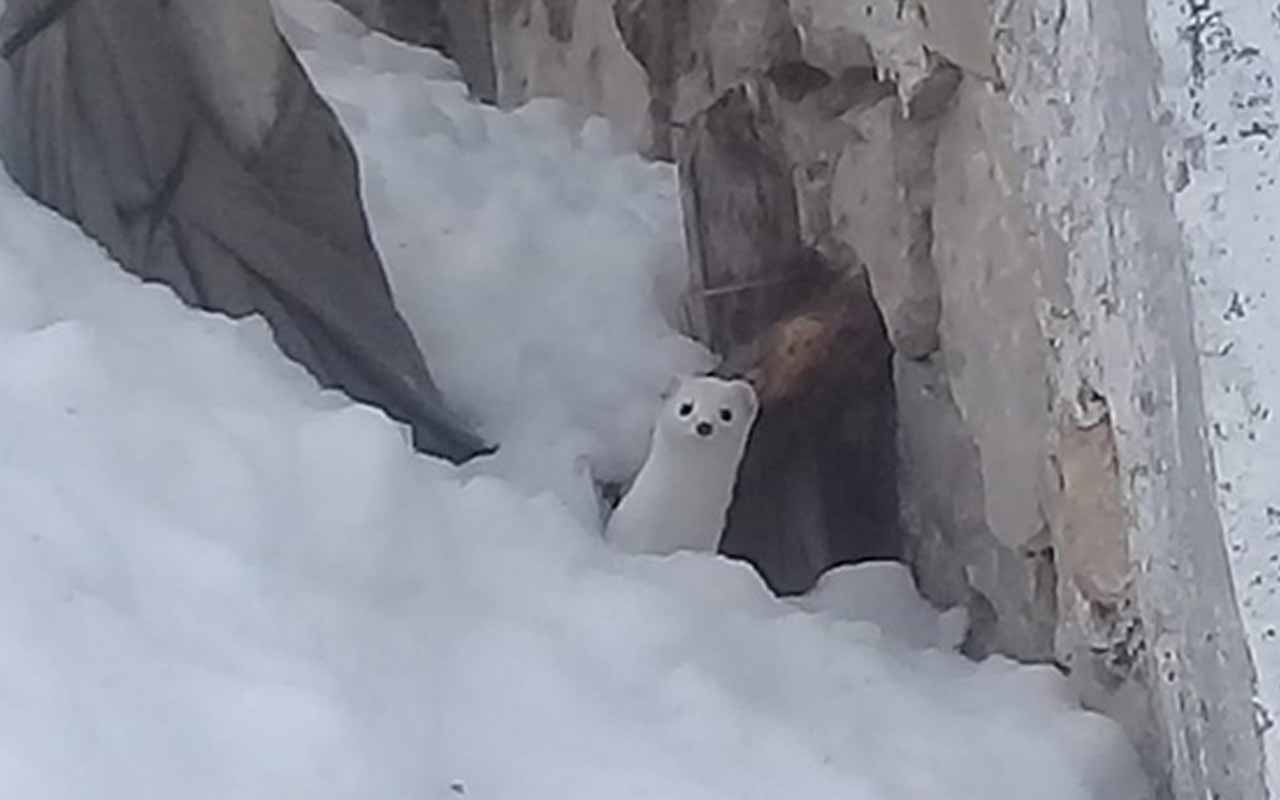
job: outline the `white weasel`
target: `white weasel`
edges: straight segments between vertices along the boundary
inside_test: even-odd
[[[649,454],[637,477],[610,518],[604,536],[615,546],[627,552],[666,555],[678,550],[715,551],[719,546],[742,455],[758,412],[758,399],[750,384],[743,381],[728,381],[713,377],[697,377],[680,380],[661,409],[654,428]]]

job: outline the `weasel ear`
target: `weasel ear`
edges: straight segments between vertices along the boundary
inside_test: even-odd
[[[757,395],[752,385],[748,382],[744,380],[736,380],[731,383],[735,394],[742,408],[746,411],[748,419],[754,421],[759,411],[759,403]]]
[[[667,400],[675,394],[679,389],[683,382],[683,378],[678,375],[672,375],[669,378],[660,396],[663,401]]]

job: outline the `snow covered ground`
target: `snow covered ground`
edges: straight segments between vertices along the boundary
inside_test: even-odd
[[[365,33],[348,18],[310,0],[286,0],[308,66],[343,108],[368,170],[369,206],[398,288],[445,389],[518,455],[470,473],[412,453],[403,430],[376,412],[325,391],[279,355],[260,320],[233,321],[183,308],[167,290],[129,277],[70,224],[28,201],[0,172],[0,798],[59,800],[134,798],[524,798],[742,798],[1135,800],[1143,795],[1132,752],[1111,723],[1077,710],[1056,672],[921,648],[910,597],[885,598],[884,629],[858,620],[872,609],[809,610],[773,599],[747,566],[706,556],[632,558],[610,552],[581,513],[582,464],[601,475],[623,473],[641,454],[643,419],[666,375],[702,358],[662,322],[660,282],[680,267],[671,173],[610,152],[603,129],[577,130],[552,103],[507,116],[467,105],[449,64]],[[832,581],[825,599],[865,596]]]
[[[1258,675],[1258,721],[1264,733],[1271,791],[1280,793],[1280,484],[1280,417],[1280,149],[1276,143],[1280,122],[1275,83],[1280,74],[1280,7],[1243,0],[1188,4],[1166,0],[1151,5],[1152,20],[1166,59],[1167,100],[1179,113],[1186,170],[1176,204],[1189,242],[1198,339],[1218,486],[1218,500],[1228,541],[1236,592]]]

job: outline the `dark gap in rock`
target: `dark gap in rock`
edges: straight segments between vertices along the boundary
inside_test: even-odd
[[[721,552],[752,562],[776,594],[796,594],[808,590],[821,573],[833,566],[871,559],[900,559],[904,553],[898,515],[896,415],[889,343],[882,318],[872,299],[865,273],[832,273],[798,307],[768,328],[752,346],[726,362],[726,372],[746,375],[757,388],[762,408],[742,466]]]
[[[543,0],[548,22],[548,33],[552,38],[561,43],[569,43],[573,36],[574,17],[576,10],[576,0]]]
[[[765,75],[774,85],[782,97],[790,102],[797,102],[806,96],[829,85],[832,81],[832,77],[822,70],[803,62],[789,62],[772,66]]]
[[[884,320],[872,296],[868,276],[859,263],[831,260],[804,240],[791,160],[779,120],[785,104],[763,76],[729,88],[690,123],[679,159],[692,283],[687,302],[692,334],[725,359],[720,374],[745,376],[756,386],[762,409],[743,460],[721,547],[722,553],[752,562],[776,594],[793,594],[808,591],[820,574],[834,565],[876,558],[901,558],[903,549],[898,518],[896,407],[890,345]],[[791,60],[773,75],[830,87],[835,84]],[[884,89],[854,73],[858,86],[837,87],[849,97]]]

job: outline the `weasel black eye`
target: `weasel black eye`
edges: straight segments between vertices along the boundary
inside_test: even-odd
[[[720,418],[723,422],[728,423],[732,422],[733,418],[733,413],[730,409],[726,408],[722,408],[719,413]]]
[[[686,401],[680,405],[678,412],[680,417],[688,417],[693,413],[694,407],[693,403]]]

